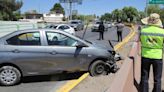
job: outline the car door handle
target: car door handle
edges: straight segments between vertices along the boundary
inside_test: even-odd
[[[19,53],[21,52],[17,49],[16,49],[11,52],[15,53]]]
[[[55,51],[50,52],[51,55],[56,55],[58,53]]]

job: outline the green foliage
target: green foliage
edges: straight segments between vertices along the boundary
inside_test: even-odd
[[[108,13],[104,13],[106,14],[102,15],[100,19],[103,21],[103,20],[107,21],[111,21],[112,17],[112,14]]]
[[[162,8],[160,12],[160,16],[163,23],[164,23],[164,8]]]
[[[120,10],[118,9],[113,10],[111,14],[109,13],[105,13],[105,14],[101,16],[101,20],[114,21],[118,21],[116,22],[121,21],[127,21],[132,22],[136,20],[137,20],[138,16],[138,12],[136,8],[132,7],[124,7],[124,8]]]
[[[158,5],[157,4],[153,5],[154,4],[150,5],[149,5],[147,9],[148,16],[149,15],[153,13],[157,13],[160,14],[160,17],[163,23],[164,23],[164,8],[162,8]],[[146,12],[146,9],[145,10]]]
[[[136,20],[138,16],[138,12],[136,8],[132,7],[124,7],[122,10],[123,14],[121,15],[124,15],[123,18],[124,21],[129,21],[127,20],[128,18],[130,22],[132,22],[136,21]]]
[[[14,20],[15,18],[15,16],[13,12],[18,10],[22,7],[23,3],[22,1],[16,0],[0,0],[0,19],[3,20]]]
[[[17,11],[13,13],[15,17],[14,16],[13,20],[23,19],[23,16],[22,16],[20,11]]]
[[[149,5],[147,9],[148,16],[149,15],[152,13],[158,13],[159,15],[161,8],[160,10],[160,6],[158,5]],[[145,10],[146,12],[146,9]]]
[[[76,20],[81,20],[86,22],[90,21],[88,22],[92,22],[96,17],[95,13],[94,15],[73,15],[72,18],[74,20],[78,19]]]
[[[49,10],[52,12],[58,13],[65,14],[64,8],[62,7],[60,3],[55,3],[52,9]]]
[[[116,9],[113,11],[112,12],[112,18],[113,20],[119,22],[117,21],[122,20],[122,10]]]

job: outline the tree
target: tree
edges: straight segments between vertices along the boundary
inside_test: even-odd
[[[22,7],[23,3],[21,0],[0,0],[0,15],[1,15],[0,19],[5,20],[14,20],[16,18],[13,12],[17,11]]]
[[[164,23],[164,8],[162,8],[160,12],[160,17],[163,23]]]
[[[161,10],[159,5],[150,5],[147,7],[147,11],[148,15],[152,14],[153,13],[158,13],[159,14]],[[146,12],[146,9],[145,10]]]
[[[104,13],[106,14],[102,15],[100,19],[103,20],[107,21],[111,21],[112,17],[112,14],[108,13]]]
[[[129,18],[130,22],[134,22],[138,17],[138,10],[136,8],[132,7],[125,7],[122,9],[123,15],[123,20],[126,21],[127,21]]]
[[[122,20],[122,10],[116,9],[113,11],[112,12],[112,19],[113,19],[118,22],[120,20]]]
[[[142,11],[140,11],[138,12],[138,16],[137,20],[140,21],[142,19],[146,17],[146,13]]]
[[[149,15],[153,13],[158,13],[159,14],[162,21],[164,22],[164,8],[162,8],[158,5],[150,5],[147,7],[147,11],[148,15]],[[145,10],[146,12],[146,9]]]
[[[64,8],[62,7],[60,3],[55,3],[52,9],[50,9],[50,12],[60,13],[61,14],[65,14]]]

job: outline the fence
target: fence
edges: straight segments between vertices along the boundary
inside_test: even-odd
[[[2,36],[6,34],[10,33],[14,31],[27,29],[31,29],[42,28],[46,26],[46,24],[42,23],[38,23],[24,22],[20,22],[6,21],[0,21],[0,36]]]

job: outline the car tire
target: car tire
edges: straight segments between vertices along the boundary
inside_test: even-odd
[[[15,67],[7,65],[6,66],[2,66],[0,69],[0,84],[4,86],[11,86],[16,84],[20,82],[21,78],[21,74],[19,70]]]
[[[101,60],[98,60],[94,62],[90,65],[89,72],[91,76],[95,76],[104,75],[105,72],[106,74],[106,68],[105,70],[106,67],[105,62]]]
[[[83,26],[81,30],[84,30],[84,28]]]

